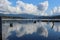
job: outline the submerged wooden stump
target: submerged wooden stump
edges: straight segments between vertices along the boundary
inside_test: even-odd
[[[36,23],[36,21],[33,22]]]
[[[13,23],[10,23],[10,27],[13,27]]]

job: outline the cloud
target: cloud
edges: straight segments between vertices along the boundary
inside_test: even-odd
[[[32,14],[37,13],[37,7],[35,5],[22,2],[23,1],[17,1],[17,6],[20,7],[21,11],[22,9],[22,13],[31,13]]]
[[[56,7],[54,7],[51,12],[53,16],[54,15],[60,15],[60,6]]]
[[[24,13],[28,13],[32,14],[30,13],[37,15],[48,15],[44,12],[47,10],[48,6],[48,1],[43,2],[37,6],[32,4],[25,3],[21,1],[17,1],[17,6],[19,6],[21,10],[22,7]],[[41,8],[41,6],[42,6],[42,7]]]
[[[45,1],[40,3],[39,4],[37,7],[38,7],[38,10],[43,11],[45,12],[48,8],[48,1]]]
[[[5,10],[5,13],[3,14],[7,14],[12,13],[10,14],[17,13],[15,14],[26,13],[36,15],[47,15],[45,11],[47,10],[48,6],[48,1],[43,2],[39,4],[39,6],[34,5],[32,4],[24,3],[24,2],[19,0],[17,1],[16,2],[17,5],[15,6],[11,6],[12,3],[7,0],[4,0],[0,1],[1,4],[0,5],[3,5],[1,6],[0,7],[1,10]],[[42,7],[40,7],[41,5]],[[41,10],[39,9],[41,8]]]
[[[11,3],[9,1],[5,0],[0,0],[0,10],[5,11],[0,13],[9,13],[8,10],[8,5],[9,7]]]

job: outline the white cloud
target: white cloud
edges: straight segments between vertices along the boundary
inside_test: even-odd
[[[48,1],[45,1],[43,2],[38,5],[38,9],[41,11],[45,12],[48,8]]]
[[[49,15],[46,13],[46,11],[48,8],[48,1],[44,1],[44,2],[39,3],[37,6],[38,11],[40,11],[40,14],[45,16]]]
[[[9,13],[8,10],[8,5],[9,7],[11,3],[9,1],[5,0],[0,0],[0,10],[4,11],[4,13]],[[1,13],[3,13],[2,11]]]
[[[21,11],[22,9],[22,13],[33,13],[31,14],[37,13],[37,7],[35,5],[22,2],[23,1],[17,1],[17,6],[20,7]]]
[[[38,6],[31,4],[25,3],[22,1],[19,0],[15,3],[17,4],[16,7],[11,6],[11,3],[7,0],[3,1],[5,0],[2,0],[0,5],[2,4],[2,6],[1,5],[0,7],[1,7],[3,8],[0,8],[1,10],[5,10],[6,12],[3,14],[9,13],[7,14],[12,13],[17,13],[15,14],[26,13],[36,15],[48,15],[44,12],[47,10],[48,6],[48,1],[43,2],[38,5],[40,6]],[[42,7],[41,8],[41,6],[42,6]]]
[[[53,16],[54,15],[60,15],[60,6],[58,7],[54,7],[51,12]]]
[[[23,11],[24,13],[28,13],[32,14],[30,13],[37,15],[48,15],[44,12],[47,10],[48,6],[48,1],[43,2],[37,6],[32,4],[25,3],[21,1],[17,1],[17,4],[18,6],[23,8],[24,9]],[[40,7],[41,6],[43,7]],[[40,9],[41,8],[43,9]]]

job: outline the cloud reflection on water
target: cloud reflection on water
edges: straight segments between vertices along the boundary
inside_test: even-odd
[[[5,25],[5,24],[3,24],[3,28],[4,30],[2,30],[3,34],[7,34],[7,35],[5,35],[5,36],[7,38],[7,37],[12,36],[11,32],[15,31],[15,34],[17,37],[21,37],[25,35],[28,35],[29,33],[31,35],[34,34],[34,33],[40,36],[47,37],[48,38],[51,35],[50,32],[51,31],[51,34],[53,31],[51,31],[52,29],[51,29],[52,23],[44,23],[44,22],[40,22],[40,23],[37,22],[36,24],[32,23],[31,24],[19,24],[19,23],[15,23],[13,24],[13,27],[10,28],[8,23],[8,26],[6,26],[7,24]],[[57,31],[60,32],[60,26],[59,25],[60,23],[54,23],[55,24],[53,28],[54,31]],[[6,30],[5,32],[4,30]],[[6,32],[7,31],[7,33]],[[8,30],[8,31],[7,31]],[[3,36],[4,36],[4,35]]]

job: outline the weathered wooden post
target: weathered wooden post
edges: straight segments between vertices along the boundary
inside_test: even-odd
[[[0,15],[0,40],[2,40],[2,19]]]
[[[10,23],[10,27],[13,27],[13,23]]]
[[[36,23],[36,21],[33,22]]]

